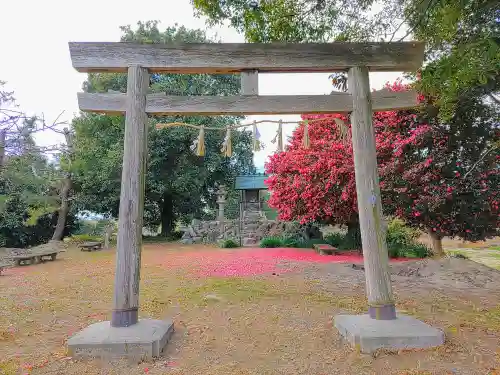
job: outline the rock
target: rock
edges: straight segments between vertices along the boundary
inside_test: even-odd
[[[185,245],[192,244],[193,244],[193,240],[190,238],[186,238],[188,239],[182,239],[180,242],[183,244],[187,244]]]
[[[221,298],[214,294],[208,294],[204,296],[204,300],[211,301],[221,301]]]
[[[188,229],[189,234],[191,237],[195,237],[196,235],[196,234],[192,226],[191,225]]]
[[[193,243],[194,243],[198,244],[203,242],[203,238],[199,236],[196,236],[192,238]]]
[[[184,232],[181,238],[183,240],[191,239],[191,237],[192,237],[188,231]]]
[[[247,237],[243,239],[243,246],[252,246],[257,244],[258,242],[255,238]]]

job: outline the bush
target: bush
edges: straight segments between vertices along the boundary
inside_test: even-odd
[[[353,228],[349,228],[347,233],[345,235],[344,239],[340,245],[338,247],[339,250],[356,250],[361,251],[362,249],[361,233],[360,228],[361,227],[357,226]]]
[[[403,249],[403,256],[409,258],[423,258],[428,257],[432,254],[432,250],[430,248],[423,244],[419,243],[415,243],[410,245]]]
[[[219,246],[222,248],[237,248],[241,246],[235,241],[231,239],[227,239],[222,241],[221,241]]]
[[[179,231],[173,231],[167,236],[156,235],[156,236],[147,235],[143,235],[143,243],[160,243],[176,241],[180,240],[182,237],[183,233]]]
[[[75,234],[70,237],[70,243],[74,243],[79,244],[86,242],[102,242],[103,240],[102,236],[98,236],[86,234]]]
[[[404,221],[398,219],[394,219],[389,222],[388,226],[386,238],[388,246],[396,246],[403,247],[408,246],[415,243],[419,235],[418,231],[409,227],[405,225]]]
[[[311,239],[307,240],[294,237],[287,237],[280,239],[276,238],[280,240],[280,245],[276,244],[273,246],[262,246],[262,241],[261,243],[261,247],[281,247],[279,246],[290,248],[313,248],[314,243],[315,244],[321,244],[325,243],[325,241],[320,239]]]
[[[261,248],[275,248],[284,246],[283,240],[279,237],[266,237],[261,240],[260,245]]]
[[[386,237],[389,256],[392,258],[400,257],[413,258],[422,258],[430,256],[431,250],[425,245],[418,242],[417,240],[419,236],[419,231],[405,225],[404,221],[398,219],[394,219],[389,222]]]
[[[324,241],[328,244],[334,247],[339,248],[341,245],[345,240],[346,236],[344,233],[337,232],[335,233],[331,233],[327,235],[324,237]]]
[[[325,242],[324,240],[318,239],[310,239],[308,240],[303,240],[299,242],[299,248],[307,248],[311,249],[315,247],[313,246],[316,244],[324,244]]]
[[[172,241],[177,241],[181,239],[183,235],[183,232],[179,231],[173,231],[166,237]]]
[[[339,250],[361,250],[362,246],[361,242],[360,229],[356,230],[352,230],[351,232],[343,233],[331,233],[324,237],[324,241],[332,246],[337,248]]]
[[[294,237],[285,237],[282,241],[282,245],[283,247],[292,248],[297,248],[301,247],[301,241],[298,239]]]

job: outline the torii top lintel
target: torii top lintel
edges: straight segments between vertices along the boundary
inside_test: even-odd
[[[344,71],[355,66],[365,66],[371,71],[415,71],[422,65],[424,54],[424,43],[413,42],[377,43],[352,43],[342,42],[309,44],[275,43],[265,44],[257,43],[155,44],[142,44],[119,42],[70,42],[69,46],[73,67],[80,72],[126,72],[129,66],[140,65],[151,72],[190,73],[211,73],[218,74],[235,73],[247,70],[257,70],[261,72],[323,72]]]
[[[145,110],[149,115],[218,115],[237,114],[252,115],[350,112],[353,108],[353,100],[350,93],[337,92],[330,95],[294,95],[262,96],[258,94],[258,81],[257,76],[259,72],[319,72],[346,71],[352,67],[361,66],[373,71],[414,71],[420,67],[423,59],[424,44],[417,42],[377,43],[283,44],[136,44],[120,43],[69,43],[73,66],[80,72],[127,72],[130,67],[140,67],[152,72],[175,73],[240,73],[242,78],[242,94],[233,96],[170,96],[163,93],[147,94]],[[79,93],[78,98],[80,110],[101,113],[125,113],[127,109],[127,93]],[[372,110],[377,111],[412,108],[417,105],[417,93],[412,90],[404,92],[391,92],[386,89],[371,93]]]

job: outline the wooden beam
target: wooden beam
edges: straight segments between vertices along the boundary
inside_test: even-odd
[[[329,95],[304,95],[282,96],[195,96],[167,96],[163,94],[151,94],[147,96],[146,112],[153,115],[217,115],[240,114],[244,115],[322,113],[351,112],[353,107],[351,94],[346,93],[333,93]],[[126,94],[112,94],[78,93],[79,108],[83,111],[114,114],[124,113],[126,107]],[[392,92],[385,89],[372,93],[373,111],[408,109],[418,105],[416,91]]]
[[[370,43],[350,43],[344,42],[313,44],[275,43],[260,43],[160,44],[139,44],[120,42],[111,43],[77,42],[70,42],[69,46],[73,67],[80,72],[126,72],[128,66],[139,65],[148,68],[150,72],[191,73],[204,73],[223,74],[239,72],[246,70],[257,70],[261,72],[323,72],[344,71],[354,66],[366,66],[372,71],[415,71],[422,65],[424,54],[424,44],[420,42]]]
[[[396,313],[392,291],[387,246],[382,220],[382,210],[377,163],[375,134],[372,122],[372,105],[368,69],[363,67],[356,67],[349,70],[348,85],[352,95],[354,108],[351,114],[351,126],[358,208],[366,279],[366,288],[368,297],[369,313],[372,318],[385,320],[396,319]]]
[[[122,172],[117,243],[114,300],[111,322],[112,327],[126,327],[138,323],[139,290],[144,200],[145,178],[145,163],[147,151],[147,137],[146,94],[149,83],[149,77],[147,69],[137,66],[133,66],[128,69],[126,111],[123,165]]]

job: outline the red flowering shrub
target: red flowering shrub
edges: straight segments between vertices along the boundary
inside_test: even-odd
[[[425,110],[419,113],[410,111],[388,111],[375,113],[373,118],[381,189],[384,206],[384,213],[399,216],[412,226],[431,231],[438,238],[445,236],[457,236],[469,240],[479,240],[495,234],[499,223],[500,189],[499,158],[498,148],[492,150],[478,163],[483,153],[499,140],[499,125],[494,120],[497,113],[477,98],[466,98],[449,125],[441,123],[433,113],[437,113],[428,103],[424,106]],[[267,181],[271,194],[268,204],[278,210],[281,220],[297,220],[301,222],[318,221],[337,224],[357,223],[357,207],[353,159],[351,141],[341,139],[340,132],[333,118],[342,118],[349,128],[348,118],[340,114],[328,115],[302,115],[303,120],[324,119],[309,123],[310,148],[304,149],[302,145],[304,126],[298,127],[294,132],[286,151],[272,155],[266,165],[266,173],[271,175]],[[395,91],[404,90],[405,86],[399,80],[387,88]]]

